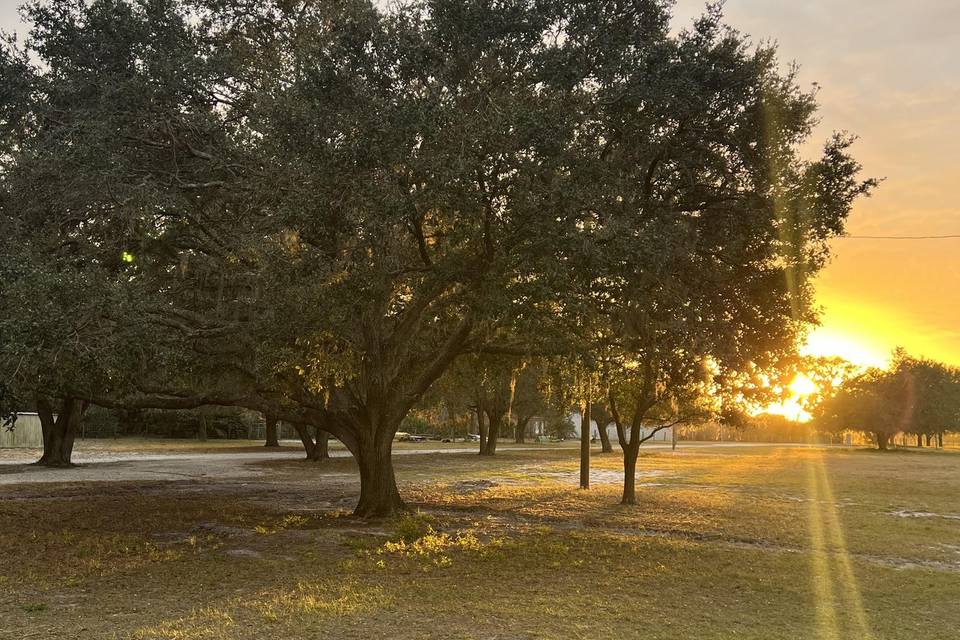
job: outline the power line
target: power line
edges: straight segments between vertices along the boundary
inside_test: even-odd
[[[930,240],[953,239],[960,239],[960,234],[952,234],[950,235],[909,236],[881,236],[859,235],[850,235],[838,236],[839,239],[853,239],[876,240]]]

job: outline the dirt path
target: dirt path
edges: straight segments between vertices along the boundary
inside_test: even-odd
[[[40,453],[34,450],[5,450],[0,462],[0,486],[35,483],[80,482],[107,482],[198,479],[236,479],[260,477],[268,473],[260,465],[265,462],[303,459],[303,452],[291,447],[283,451],[246,452],[242,453],[150,453],[122,451],[78,451],[73,457],[78,466],[67,469],[51,469],[32,465]],[[476,446],[394,450],[394,456],[445,454],[475,454]],[[770,446],[751,443],[714,443],[710,444],[685,444],[680,449],[689,449]],[[567,447],[508,447],[503,452],[516,451],[574,450]],[[346,450],[334,448],[331,452],[331,457],[342,458],[351,456]],[[646,445],[643,449],[670,449],[668,445]],[[619,481],[598,477],[597,481]]]
[[[69,469],[54,469],[32,466],[38,454],[30,449],[13,459],[8,458],[0,463],[0,486],[33,483],[80,482],[111,482],[171,479],[233,479],[258,477],[270,473],[259,466],[265,462],[303,459],[304,453],[291,448],[286,451],[268,451],[253,453],[174,453],[167,454],[124,452],[79,452],[73,456],[77,466]],[[396,456],[441,454],[475,454],[475,448],[402,449],[394,452]],[[348,451],[333,449],[330,457],[340,458],[351,457]]]

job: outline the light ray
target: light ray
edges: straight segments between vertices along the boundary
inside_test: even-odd
[[[846,537],[821,451],[816,466],[818,482],[820,488],[821,504],[826,506],[823,515],[830,542],[835,551],[839,569],[837,579],[842,586],[841,595],[846,602],[846,611],[850,614],[852,623],[856,630],[856,637],[866,640],[870,640],[874,637],[871,631],[858,581],[854,573],[850,554],[847,546]]]
[[[835,598],[822,516],[820,492],[816,471],[813,463],[808,463],[808,479],[807,490],[809,502],[808,518],[809,524],[811,563],[811,573],[813,584],[816,631],[815,637],[820,640],[841,640],[836,615]]]
[[[808,460],[808,484],[812,577],[816,601],[814,605],[817,627],[817,638],[829,640],[850,637],[866,640],[873,639],[860,588],[853,567],[837,505],[827,471],[823,451],[812,451]],[[842,619],[838,617],[838,611],[844,614]]]

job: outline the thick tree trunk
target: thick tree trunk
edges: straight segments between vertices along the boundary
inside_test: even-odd
[[[52,454],[52,441],[54,432],[56,428],[56,423],[51,405],[47,399],[38,395],[36,399],[38,414],[41,423],[43,446],[43,454],[36,464],[42,465],[47,463]]]
[[[75,398],[67,398],[62,401],[60,410],[55,419],[50,401],[43,397],[38,397],[37,402],[43,437],[44,449],[43,454],[36,464],[44,466],[59,467],[72,466],[72,451],[82,415],[86,408],[85,402]]]
[[[329,443],[330,433],[318,428],[317,430],[316,445],[314,451],[314,459],[318,461],[328,460],[330,458],[329,451]]]
[[[481,455],[488,456],[495,456],[500,433],[501,425],[506,414],[490,414],[489,411],[487,415],[488,423],[485,442],[481,442],[484,446],[481,451]]]
[[[300,437],[300,441],[303,445],[303,449],[307,456],[307,460],[313,460],[313,451],[316,447],[311,436],[309,431],[307,431],[307,426],[299,423],[293,425],[294,432],[295,430]]]
[[[628,446],[623,449],[624,463],[624,479],[623,492],[621,504],[626,505],[635,505],[637,501],[636,498],[636,466],[639,450],[639,448]]]
[[[265,420],[266,430],[265,447],[279,447],[280,445],[278,435],[278,421],[274,416],[266,415]]]
[[[877,440],[877,445],[879,450],[884,451],[888,450],[888,440],[889,436],[887,434],[879,432],[874,432]]]
[[[387,517],[392,516],[406,509],[397,487],[392,460],[392,434],[390,438],[383,438],[378,442],[361,442],[354,454],[360,469],[361,481],[361,495],[354,514],[359,517],[368,518]]]
[[[525,444],[527,428],[529,423],[530,417],[525,417],[521,419],[519,417],[515,429],[515,444]]]
[[[602,453],[612,453],[613,449],[611,440],[607,429],[609,425],[600,425],[598,422],[598,431],[602,447]]]

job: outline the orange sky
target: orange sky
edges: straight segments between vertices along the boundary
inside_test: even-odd
[[[727,0],[725,9],[729,22],[757,39],[778,41],[784,61],[800,62],[802,83],[820,83],[821,124],[815,135],[818,144],[834,130],[846,129],[862,137],[855,150],[868,175],[887,178],[872,198],[859,202],[847,228],[852,235],[919,235],[960,234],[960,202],[954,193],[960,184],[960,12],[958,0],[843,0],[780,0]],[[834,242],[835,258],[817,281],[818,301],[824,310],[823,325],[813,336],[812,350],[820,353],[834,351],[872,365],[881,361],[899,344],[913,353],[960,365],[960,240],[897,241],[842,239]],[[704,5],[702,0],[677,0],[677,22],[685,22]]]
[[[960,234],[960,205],[953,191],[960,183],[960,40],[960,0],[802,0],[726,0],[727,20],[756,39],[779,41],[783,60],[802,63],[801,82],[820,84],[821,124],[814,136],[818,145],[835,129],[846,129],[862,137],[855,150],[868,175],[887,178],[873,198],[858,203],[849,225],[851,235],[917,235]],[[837,353],[867,364],[880,363],[897,344],[913,353],[960,365],[960,240],[896,241],[845,239],[834,241],[835,258],[818,281],[818,302],[824,309],[823,326],[813,336],[812,351]],[[18,0],[0,0],[0,28],[18,29],[15,10]],[[703,0],[677,0],[676,23],[685,23],[704,6]]]

